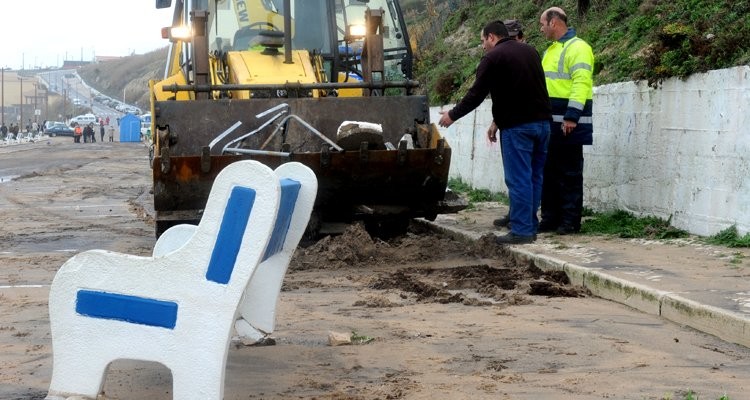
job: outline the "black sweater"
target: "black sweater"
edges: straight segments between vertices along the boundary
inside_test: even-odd
[[[542,120],[551,120],[551,110],[541,60],[536,50],[529,45],[509,38],[503,38],[481,60],[476,73],[476,81],[464,97],[449,113],[451,120],[456,121],[479,106],[489,93],[492,99],[492,118],[500,130],[522,124]]]

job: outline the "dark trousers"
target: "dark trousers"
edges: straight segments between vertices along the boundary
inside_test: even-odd
[[[555,144],[550,142],[545,166],[541,204],[541,210],[542,224],[555,227],[563,226],[580,229],[583,202],[583,171],[584,161],[582,149],[583,145],[571,144]]]

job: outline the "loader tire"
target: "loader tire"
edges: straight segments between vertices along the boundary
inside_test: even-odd
[[[388,218],[381,218],[365,221],[365,228],[370,235],[382,239],[389,239],[406,234],[411,218],[403,217],[392,217]]]

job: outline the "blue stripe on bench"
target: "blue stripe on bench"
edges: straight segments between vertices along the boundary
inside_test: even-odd
[[[232,189],[223,217],[206,274],[206,280],[224,284],[229,282],[249,219],[255,198],[255,190],[245,187],[237,186]]]
[[[96,318],[117,320],[144,325],[173,329],[176,323],[178,306],[176,303],[128,295],[97,291],[85,290],[78,290],[76,304],[76,312],[82,315]]]
[[[271,237],[267,246],[263,261],[267,259],[282,250],[291,222],[292,217],[295,207],[301,185],[300,183],[291,179],[285,178],[281,180],[281,193],[279,210]]]

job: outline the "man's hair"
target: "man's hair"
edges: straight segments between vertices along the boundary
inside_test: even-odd
[[[556,18],[560,20],[567,25],[567,18],[566,14],[554,9],[551,9],[546,12],[545,16],[546,18],[546,22],[549,24],[553,18]]]
[[[507,30],[510,37],[515,37],[522,38],[523,36],[522,26],[520,22],[515,19],[509,19],[503,21],[504,25],[505,25]]]
[[[487,23],[482,31],[482,35],[486,37],[490,34],[493,34],[501,38],[509,37],[508,31],[503,21],[498,20]]]

